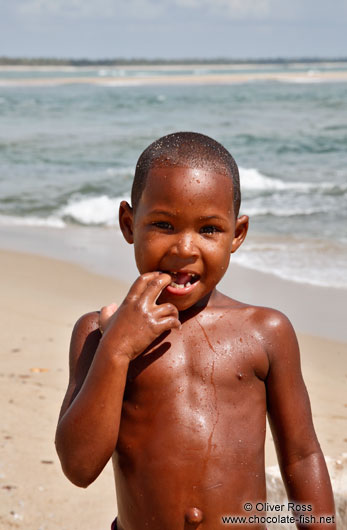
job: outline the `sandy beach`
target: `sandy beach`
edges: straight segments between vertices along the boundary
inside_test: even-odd
[[[2,334],[1,377],[1,399],[2,403],[0,475],[0,528],[27,528],[33,530],[68,530],[109,528],[116,506],[112,470],[107,468],[97,482],[87,490],[81,490],[70,484],[61,471],[54,445],[55,428],[61,402],[67,383],[67,354],[71,329],[78,316],[92,308],[97,308],[115,292],[115,298],[121,298],[126,292],[125,287],[117,281],[102,278],[85,272],[82,268],[49,259],[1,252],[1,303]]]
[[[60,404],[66,388],[68,375],[68,347],[72,326],[80,315],[115,300],[119,303],[127,292],[128,284],[109,277],[94,274],[78,265],[35,255],[10,251],[0,251],[1,290],[2,352],[0,363],[2,414],[0,452],[0,528],[26,528],[32,530],[81,530],[108,529],[116,511],[115,493],[111,468],[109,464],[97,481],[86,490],[76,488],[63,476],[54,446],[54,435]],[[310,394],[315,426],[325,455],[337,459],[346,451],[346,434],[347,405],[345,392],[347,372],[347,343],[299,333],[304,376]],[[276,458],[270,434],[268,434],[266,448],[267,465],[276,464]]]

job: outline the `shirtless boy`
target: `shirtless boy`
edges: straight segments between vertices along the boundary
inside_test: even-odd
[[[258,516],[238,526],[243,529],[264,529],[266,512],[260,508],[266,499],[264,452],[266,418],[268,414],[289,499],[296,504],[297,528],[334,529],[334,506],[331,486],[324,459],[313,427],[309,401],[301,373],[298,346],[292,326],[284,315],[273,309],[248,305],[225,296],[215,289],[228,267],[230,257],[244,241],[248,226],[248,216],[238,217],[240,198],[238,169],[232,157],[221,145],[210,138],[196,133],[176,133],[160,139],[146,149],[138,161],[132,192],[132,206],[123,200],[120,207],[120,226],[127,242],[134,245],[136,263],[140,274],[119,309],[114,305],[84,315],[77,321],[72,334],[70,354],[70,380],[57,428],[56,445],[65,475],[76,485],[86,487],[96,479],[112,456],[115,475],[119,515],[113,527],[119,530],[215,530],[229,527],[221,520],[224,515]],[[302,515],[313,517],[328,516],[327,523],[307,525]],[[247,513],[244,503],[252,503],[253,509]]]

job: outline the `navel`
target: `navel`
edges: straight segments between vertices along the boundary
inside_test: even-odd
[[[197,525],[202,522],[203,518],[203,512],[199,509],[195,507],[191,507],[186,510],[185,517],[186,522],[192,525]]]

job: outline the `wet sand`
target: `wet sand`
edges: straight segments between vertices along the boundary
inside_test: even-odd
[[[0,358],[0,391],[2,406],[2,419],[0,429],[0,528],[26,528],[32,530],[83,530],[108,529],[116,509],[112,470],[109,464],[97,481],[86,490],[75,487],[63,476],[53,442],[56,423],[62,398],[67,384],[68,370],[68,345],[72,327],[77,318],[86,311],[97,309],[113,300],[120,302],[127,291],[128,283],[92,273],[78,265],[41,256],[9,251],[0,251],[2,354]],[[347,343],[299,334],[304,376],[310,394],[315,425],[324,454],[337,459],[346,449],[346,437],[347,403],[345,391],[347,376]],[[266,450],[268,466],[277,462],[269,433]],[[259,298],[268,286],[259,284]],[[256,278],[251,270],[247,276]]]

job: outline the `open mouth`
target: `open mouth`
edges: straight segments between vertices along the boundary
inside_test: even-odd
[[[167,291],[173,294],[186,294],[192,290],[196,286],[200,279],[200,275],[196,273],[181,271],[183,272],[167,271],[163,271],[170,275],[172,279],[171,283],[166,287]]]

